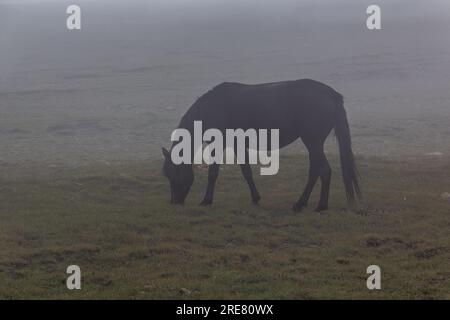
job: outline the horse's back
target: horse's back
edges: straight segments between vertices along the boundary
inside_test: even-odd
[[[324,123],[328,128],[332,123],[336,103],[336,98],[341,96],[330,87],[317,81],[308,79],[303,79],[257,84],[246,84],[234,82],[225,82],[216,86],[198,99],[184,117],[184,121],[202,120],[205,128],[215,128],[224,129],[229,128],[280,129],[280,137],[282,144],[287,144],[302,135],[302,131],[311,131],[317,123]]]
[[[327,85],[317,81],[309,79],[301,79],[299,80],[293,80],[267,83],[257,84],[247,84],[235,82],[225,82],[216,86],[201,97],[196,103],[202,110],[224,108],[228,110],[235,109],[242,111],[246,109],[253,109],[260,112],[270,111],[272,109],[278,112],[284,109],[293,109],[310,108],[314,105],[320,104],[339,95],[336,91]]]

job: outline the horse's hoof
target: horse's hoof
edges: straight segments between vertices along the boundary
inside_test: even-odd
[[[252,199],[252,201],[253,205],[258,206],[259,206],[259,201],[262,199],[260,198],[262,197],[258,196]]]
[[[328,207],[327,206],[323,206],[319,205],[314,211],[316,212],[320,212],[328,210]]]
[[[198,205],[203,206],[210,206],[212,204],[212,200],[204,200]]]
[[[295,212],[301,212],[302,210],[306,205],[298,203],[297,201],[293,206],[292,209]]]

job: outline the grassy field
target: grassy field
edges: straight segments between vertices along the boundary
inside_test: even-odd
[[[247,188],[237,166],[227,166],[221,170],[214,204],[210,209],[197,206],[205,187],[206,173],[204,168],[196,168],[196,182],[185,207],[175,207],[168,204],[168,185],[161,173],[160,163],[131,164],[126,166],[57,170],[19,177],[3,170],[0,180],[0,299],[32,298],[44,299],[105,298],[149,299],[172,298],[200,299],[209,298],[316,299],[320,298],[409,299],[450,298],[450,203],[441,197],[441,193],[450,191],[449,161],[428,158],[398,162],[372,158],[358,158],[365,200],[359,208],[352,210],[346,208],[337,157],[332,157],[334,172],[329,212],[320,214],[312,212],[317,200],[316,189],[308,209],[296,215],[290,209],[303,187],[307,168],[306,156],[288,156],[283,158],[278,176],[256,178],[262,198],[260,207],[251,206]],[[82,272],[82,291],[70,291],[65,287],[66,267],[71,264],[80,265]],[[380,265],[382,272],[382,291],[369,291],[366,287],[366,267],[372,264]]]

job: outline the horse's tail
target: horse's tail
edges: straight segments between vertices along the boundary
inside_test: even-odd
[[[338,94],[336,96],[337,109],[335,127],[335,132],[339,147],[341,166],[346,195],[349,204],[353,204],[356,197],[361,198],[361,193],[358,181],[359,175],[357,170],[351,145],[351,139],[350,132],[342,95]]]

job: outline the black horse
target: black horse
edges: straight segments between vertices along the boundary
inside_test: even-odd
[[[297,80],[251,85],[225,82],[215,87],[197,100],[182,118],[178,127],[186,129],[193,135],[194,121],[202,121],[203,129],[217,128],[224,134],[226,129],[279,129],[279,147],[281,148],[290,144],[300,137],[309,151],[309,177],[303,193],[293,206],[293,210],[298,212],[306,205],[317,179],[321,178],[321,190],[320,199],[316,211],[327,210],[331,175],[331,169],[324,152],[324,142],[334,127],[339,147],[344,186],[349,203],[354,202],[355,198],[360,196],[358,177],[351,145],[350,133],[342,95],[323,83],[308,79]],[[171,195],[171,203],[182,204],[187,196],[194,179],[192,164],[174,164],[171,159],[170,152],[163,148],[165,160],[163,171],[170,183]],[[214,187],[219,171],[219,164],[209,165],[207,190],[201,205],[210,205],[213,201]],[[253,203],[258,204],[260,196],[253,180],[250,164],[240,164],[242,173],[249,187]]]

